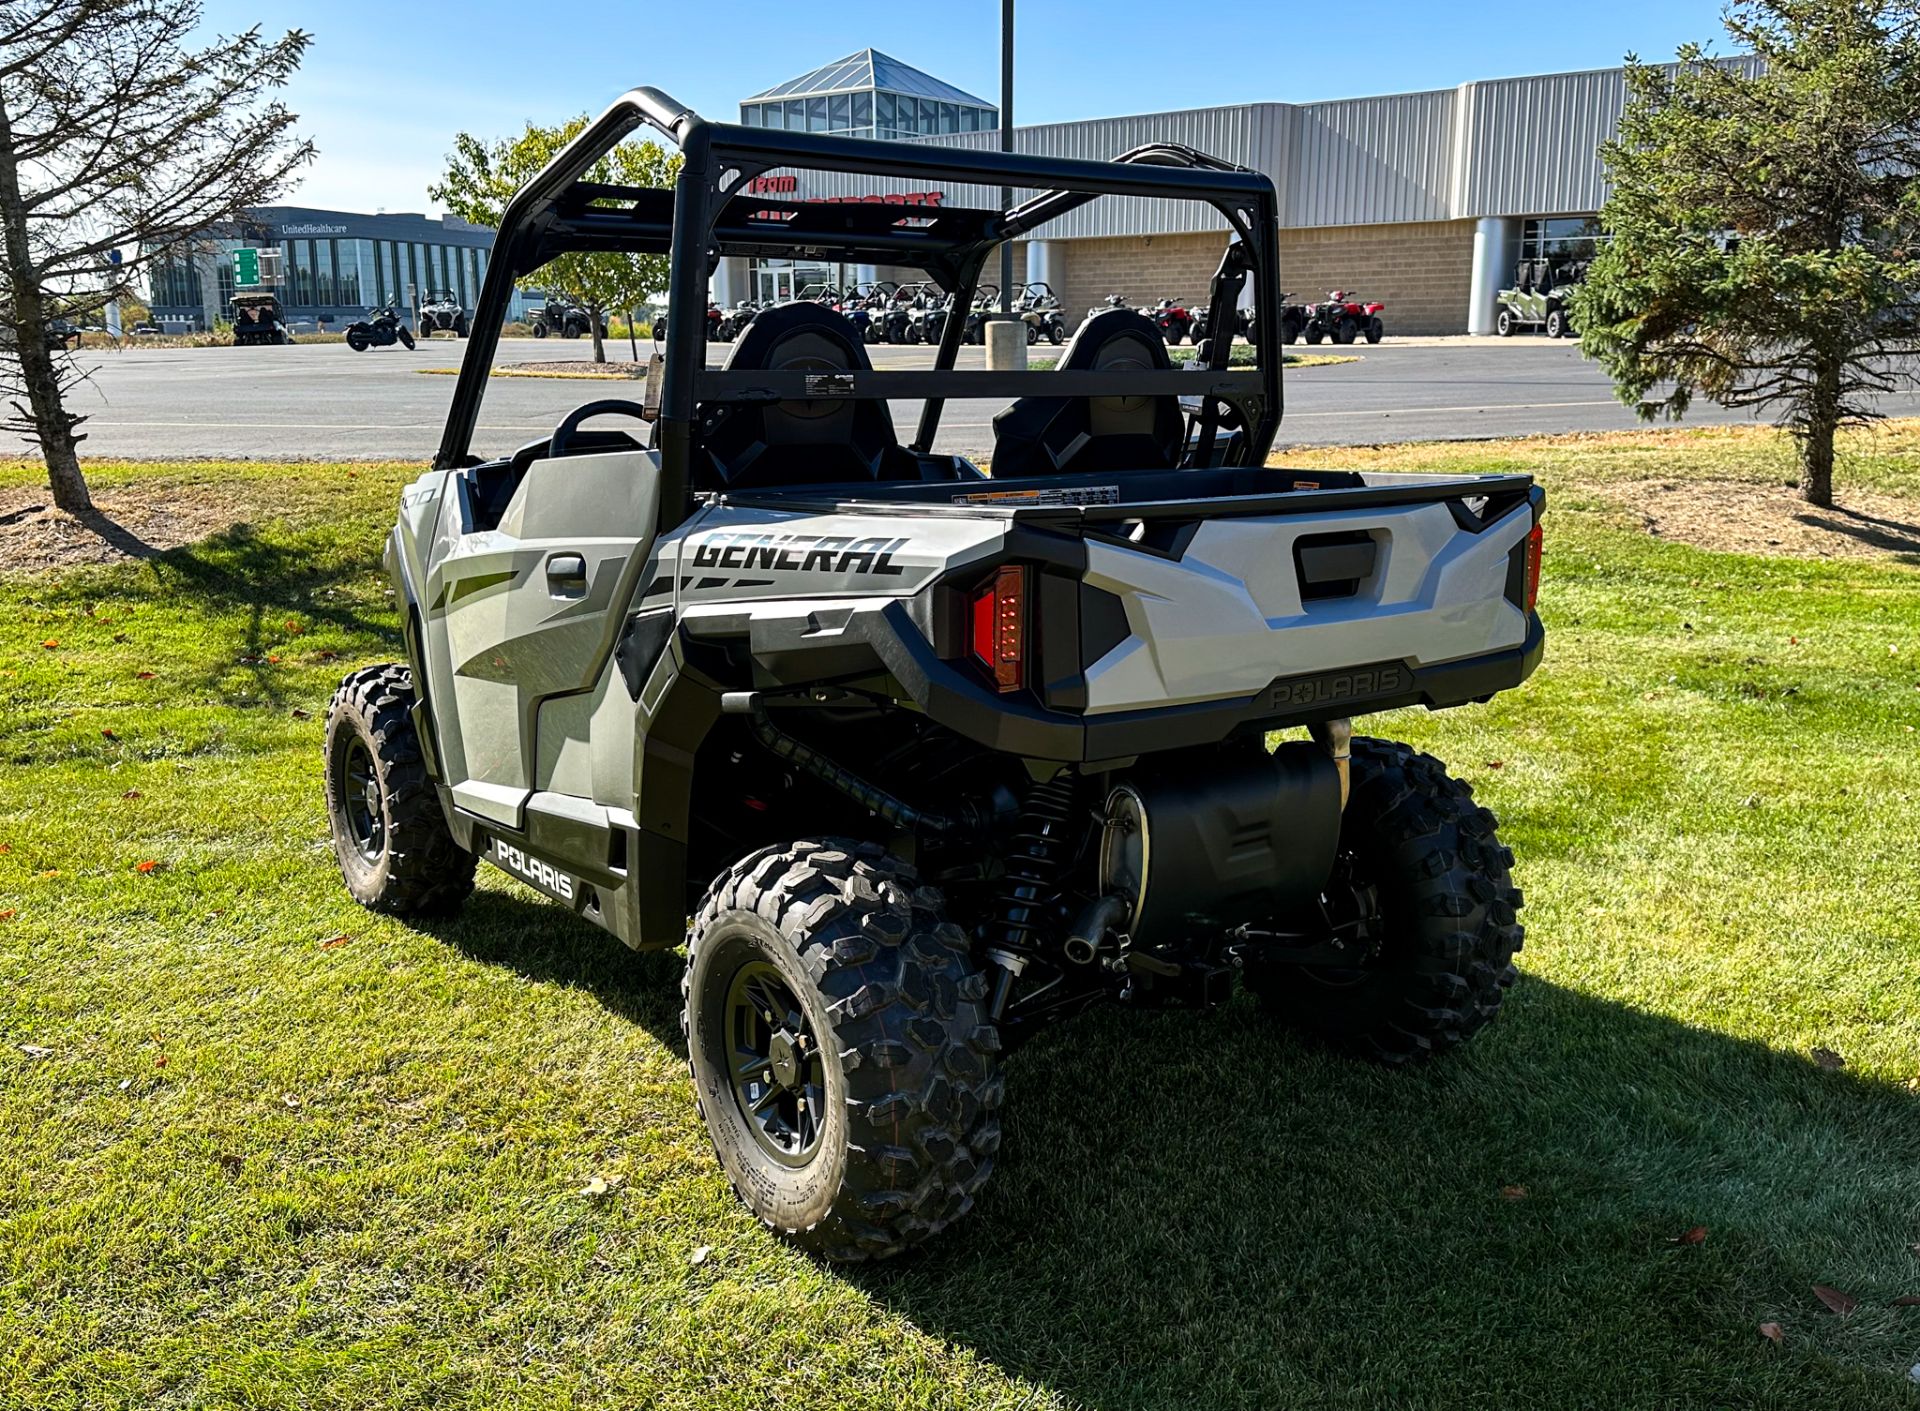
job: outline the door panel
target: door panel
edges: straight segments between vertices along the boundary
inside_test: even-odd
[[[611,654],[619,625],[651,547],[657,509],[658,465],[651,453],[635,450],[537,461],[530,466],[495,529],[459,535],[433,569],[427,595],[443,627],[468,780],[494,786],[485,792],[495,803],[531,789],[539,704],[546,699],[592,688]]]

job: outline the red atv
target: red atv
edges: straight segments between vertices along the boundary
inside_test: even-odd
[[[1326,301],[1306,306],[1307,317],[1303,330],[1305,341],[1310,344],[1317,344],[1328,338],[1339,344],[1350,344],[1363,335],[1368,344],[1377,344],[1384,335],[1384,326],[1380,315],[1385,307],[1383,303],[1358,301],[1348,291],[1331,291]]]
[[[1192,311],[1171,299],[1163,299],[1155,306],[1146,312],[1159,328],[1168,345],[1179,345],[1190,333],[1198,341],[1200,335],[1194,332],[1194,321]]]

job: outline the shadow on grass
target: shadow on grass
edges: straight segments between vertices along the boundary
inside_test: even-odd
[[[1099,1407],[1447,1407],[1910,1406],[1905,1370],[1920,1354],[1920,1310],[1887,1306],[1920,1286],[1920,1109],[1909,1093],[1534,979],[1522,979],[1501,1019],[1462,1053],[1414,1072],[1381,1072],[1296,1040],[1243,1000],[1214,1016],[1094,1013],[1043,1037],[1009,1061],[1004,1153],[976,1211],[921,1252],[844,1277],[919,1327],[1070,1403]],[[617,942],[526,897],[486,892],[439,934],[477,959],[590,992],[679,1052],[677,955],[631,956]],[[1843,1320],[1812,1299],[1815,1282],[1846,1288],[1862,1305]],[[1785,1325],[1784,1348],[1758,1336],[1763,1320]],[[1677,1242],[1703,1225],[1704,1244]]]
[[[1836,506],[1797,512],[1793,517],[1799,522],[1851,538],[1870,547],[1894,554],[1904,563],[1920,563],[1920,522],[1888,518]]]

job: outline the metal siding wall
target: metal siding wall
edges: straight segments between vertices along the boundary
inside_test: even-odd
[[[1463,166],[1454,209],[1458,217],[1576,214],[1598,211],[1609,192],[1599,148],[1615,136],[1626,98],[1624,71],[1618,68],[1472,83],[1462,131]],[[1722,61],[1728,66],[1751,75],[1761,67],[1759,60],[1745,56]]]
[[[1623,70],[1609,69],[1472,83],[1454,89],[1303,105],[1268,103],[1130,116],[1016,129],[1017,150],[1073,158],[1104,160],[1151,141],[1178,142],[1269,174],[1280,191],[1282,222],[1288,229],[1593,212],[1603,204],[1607,190],[1598,148],[1614,135],[1626,99]],[[1226,228],[1211,209],[1187,202],[1107,197],[1039,231],[1038,238],[1088,238],[1188,233]],[[907,188],[843,173],[807,173],[801,178],[804,195],[853,195]],[[974,150],[998,148],[998,131],[912,139]],[[952,204],[995,206],[998,189],[959,185],[946,194]],[[1748,57],[1726,62],[1749,73],[1759,66]]]
[[[1150,142],[1176,142],[1235,163],[1277,175],[1283,105],[1261,104],[1113,118],[1015,129],[1015,150],[1073,159],[1106,160]],[[1226,229],[1225,221],[1209,207],[1190,201],[1113,197],[1109,195],[1036,231],[1035,238],[1048,239],[1185,233]],[[803,195],[840,196],[907,190],[911,184],[835,172],[800,173]],[[998,150],[999,135],[997,131],[910,139],[968,150]],[[993,207],[999,203],[998,188],[958,184],[946,191],[949,204]],[[1016,189],[1016,202],[1034,193]]]
[[[1289,228],[1431,221],[1449,219],[1454,147],[1455,89],[1303,105],[1293,109],[1292,159],[1287,175],[1283,221]]]
[[[1599,149],[1615,132],[1626,99],[1620,69],[1475,83],[1465,144],[1466,172],[1459,216],[1577,213],[1597,210],[1604,200],[1606,187]]]

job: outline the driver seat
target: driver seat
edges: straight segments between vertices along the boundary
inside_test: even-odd
[[[1021,397],[995,416],[992,470],[996,479],[1129,470],[1170,470],[1178,467],[1185,439],[1185,424],[1175,394],[1143,396],[1098,397]],[[1173,367],[1164,339],[1154,322],[1133,309],[1111,308],[1092,315],[1075,333],[1057,364],[1062,371],[1121,371],[1166,370]]]
[[[695,489],[725,490],[920,478],[918,460],[898,444],[888,405],[884,401],[828,398],[770,403],[703,403],[700,414],[704,467],[695,476]],[[873,370],[857,325],[838,312],[813,302],[794,302],[762,310],[733,347],[724,366],[730,371],[864,372]]]

